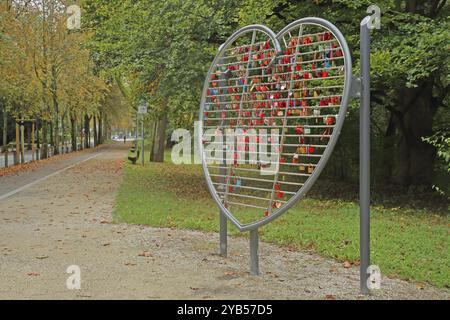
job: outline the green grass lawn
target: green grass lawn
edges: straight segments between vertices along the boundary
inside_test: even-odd
[[[114,214],[114,221],[162,227],[173,227],[209,231],[218,231],[218,210],[209,194],[199,165],[175,165],[170,162],[170,153],[166,153],[166,163],[146,163],[145,167],[129,164],[125,165],[124,181],[120,188]],[[436,214],[425,209],[412,209],[372,206],[371,211],[371,263],[379,266],[384,275],[430,283],[440,287],[450,287],[450,269],[449,232],[450,220],[448,215]],[[299,202],[295,207],[278,219],[262,228],[260,232],[262,240],[297,249],[304,248],[314,249],[319,254],[339,260],[358,264],[359,254],[359,208],[357,203],[350,201],[323,199],[316,199],[309,197]],[[233,235],[240,235],[235,228],[230,227],[229,232]]]

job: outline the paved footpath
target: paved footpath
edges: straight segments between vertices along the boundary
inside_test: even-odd
[[[229,242],[229,258],[222,258],[216,254],[218,241],[218,234],[111,223],[116,192],[121,182],[123,162],[128,148],[122,145],[113,145],[94,150],[54,158],[19,174],[0,177],[0,299],[219,299],[365,299],[359,295],[358,268],[343,268],[342,264],[319,256],[311,252],[289,250],[265,243],[261,244],[261,277],[250,276],[248,272],[248,244],[246,238],[231,238]],[[438,299],[450,299],[449,291],[393,279],[383,278],[382,288],[369,298]],[[66,282],[69,275],[66,271],[70,265],[78,265],[81,271],[81,290],[67,290]]]

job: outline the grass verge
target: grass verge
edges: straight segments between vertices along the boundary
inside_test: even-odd
[[[172,227],[208,231],[218,231],[218,211],[207,190],[199,165],[175,165],[169,162],[170,154],[166,153],[167,162],[163,163],[146,163],[145,167],[127,164],[124,170],[124,180],[119,190],[114,215],[115,221],[159,227]],[[378,265],[384,275],[393,276],[404,279],[430,283],[439,287],[450,288],[450,271],[449,230],[450,220],[448,215],[437,214],[426,209],[389,208],[382,206],[371,206],[371,263]],[[297,249],[304,248],[314,249],[319,254],[355,264],[359,264],[359,206],[352,201],[306,198],[283,216],[261,229],[261,240]],[[229,227],[231,235],[239,235],[235,228]]]

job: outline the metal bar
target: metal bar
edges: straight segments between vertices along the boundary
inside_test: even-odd
[[[339,43],[338,39],[334,38],[335,39],[320,41],[318,41],[305,44],[299,45],[299,48],[301,48],[315,45],[319,44],[323,44],[328,43],[337,42]],[[245,45],[238,47],[234,47],[227,49],[226,50],[226,51],[230,51],[235,50],[240,48],[251,47],[254,45],[260,45],[266,43],[264,42],[258,42],[251,45]],[[308,37],[310,37],[315,35],[317,34],[306,34],[302,36],[303,38]],[[334,51],[337,48],[333,48]]]
[[[279,102],[286,101],[288,100],[287,96],[286,98],[272,99],[271,98],[267,99],[247,100],[242,103],[264,102]],[[332,95],[328,96],[309,97],[295,98],[297,100],[317,100],[322,98],[333,97],[337,97],[341,98],[343,96],[341,95]],[[232,104],[233,101],[226,101],[222,102],[207,102],[206,105],[215,105]],[[285,90],[286,94],[289,91]],[[301,109],[301,106],[297,107]],[[244,110],[248,110],[246,109],[241,109]],[[237,94],[235,95],[239,95],[241,94]],[[311,107],[313,106],[309,106],[307,107]],[[320,107],[322,106],[317,106]]]
[[[242,48],[249,47],[251,46],[247,44],[248,45],[237,46],[230,48],[229,48],[224,51],[230,51]],[[314,33],[303,35],[303,39],[305,37],[310,37],[320,35],[324,34],[323,33],[323,31],[321,32]],[[254,44],[254,45],[258,45],[265,44],[265,41],[261,41]],[[287,47],[287,45],[285,42],[285,46]],[[336,40],[338,39],[333,39]],[[326,40],[329,41],[331,40]]]
[[[255,229],[250,231],[250,271],[251,275],[259,275],[259,259],[258,255],[259,247],[259,240],[258,229]]]
[[[369,276],[368,272],[368,268],[370,264],[370,28],[369,30],[370,17],[367,17],[362,20],[360,27],[360,45],[361,77],[360,123],[360,285],[362,294],[369,295],[368,280]]]
[[[291,166],[317,166],[317,164],[305,163],[284,163],[280,165]],[[238,170],[243,170],[251,172],[258,172],[262,171],[260,169],[256,169],[240,168],[235,168]],[[210,168],[216,168],[218,167],[212,166],[207,166]]]
[[[260,206],[244,203],[229,201],[227,201],[227,204],[236,205],[241,206],[254,208],[258,209],[262,209],[264,210],[267,208],[265,207]]]
[[[261,182],[273,183],[273,180],[262,179],[256,178],[246,177],[236,176],[236,178],[243,180],[247,180]],[[299,183],[283,181],[279,181],[280,184],[285,184],[297,186],[302,186],[303,184],[304,183]],[[210,174],[211,177],[223,177],[222,175],[214,174]]]
[[[247,62],[238,61],[236,62],[231,62],[222,64],[218,64],[217,67],[238,66],[243,65]],[[326,52],[330,51],[331,50],[327,48],[328,49],[311,51],[300,53],[299,52],[297,56],[301,56],[311,54]],[[238,58],[244,56],[242,55],[236,55],[232,56],[228,56],[227,58],[235,58],[240,59]],[[286,57],[291,57],[291,55],[278,55],[277,58],[280,59]],[[253,59],[254,62],[257,62],[267,60],[267,58],[264,58],[260,59]],[[261,53],[272,51],[273,51],[273,49],[268,49],[270,50],[265,50],[257,51]],[[291,65],[295,63],[288,63],[284,64],[280,64],[280,66],[282,66]],[[333,50],[340,50],[343,48],[339,47],[337,47],[332,49]],[[335,58],[328,58],[331,59],[337,59],[342,57],[337,57]],[[304,62],[312,61],[313,60],[308,60]],[[259,68],[261,67],[256,67]]]
[[[333,94],[329,95],[320,95],[316,97],[307,97],[295,98],[293,99],[302,100],[314,100],[322,98],[324,98],[342,97],[342,95],[341,94]],[[291,91],[287,90],[269,91],[261,92],[263,91],[257,92],[252,92],[256,94],[261,93],[265,95],[273,92],[288,93],[298,91],[296,92],[303,91],[313,91],[309,89],[294,89]],[[278,99],[272,98],[267,99],[249,100],[245,101],[245,103],[249,102],[264,101],[276,101],[274,102],[281,101],[290,100],[293,98],[291,97],[283,97]],[[237,95],[243,94],[241,93],[229,93],[231,94],[213,95],[207,96],[208,98],[215,97],[234,97]],[[232,102],[230,101],[222,101],[225,102]],[[292,81],[296,82],[295,80]],[[325,78],[320,78],[323,79]],[[300,81],[302,80],[297,80]]]
[[[336,75],[338,76],[319,77],[314,77],[307,79],[298,79],[294,81],[296,82],[304,82],[317,80],[324,79],[333,79],[346,77],[343,75]],[[264,82],[259,85],[275,85],[279,83],[277,82]],[[259,78],[262,76],[260,75],[256,75],[258,76],[249,76],[248,79]],[[225,88],[240,88],[243,86],[238,86],[240,85],[236,86],[232,86],[224,87]],[[241,77],[239,78],[231,78],[227,80],[233,81],[242,79]],[[211,82],[214,82],[212,79]]]
[[[283,146],[292,147],[301,147],[305,146],[306,147],[311,147],[324,148],[328,145],[324,144],[323,145],[307,144],[283,144]],[[256,145],[263,146],[272,146],[272,144],[270,143],[259,143]],[[281,154],[278,152],[267,152],[267,154]],[[247,144],[254,145],[257,143],[247,143],[241,142],[241,144]],[[222,144],[219,142],[212,142],[208,144]],[[251,153],[253,151],[244,151],[247,153]],[[237,151],[240,152],[245,152],[243,151]],[[223,144],[226,146],[226,143]],[[300,136],[301,135],[297,136],[300,137]]]
[[[308,177],[312,175],[310,174],[295,173],[293,172],[285,172],[279,171],[279,174],[286,175],[299,176]],[[270,181],[273,183],[273,180]],[[215,176],[214,175],[211,175],[211,176]],[[217,176],[219,175],[215,175],[216,176]],[[275,172],[274,173],[275,175]]]
[[[277,65],[278,66],[285,66],[302,65],[314,63],[316,62],[331,61],[343,59],[345,58],[342,56],[340,57],[327,58],[319,59],[307,60],[307,61],[292,63],[288,63]],[[262,67],[257,67],[249,68],[249,70],[262,70],[267,68],[264,66]],[[240,78],[231,78],[227,80],[238,80],[242,78]],[[214,80],[209,80],[209,82],[217,82]],[[315,71],[313,70],[309,70],[310,71]],[[307,71],[307,70],[303,70],[303,71]],[[237,64],[236,62],[235,65]],[[259,77],[261,76],[260,74]]]
[[[314,87],[308,88],[308,90],[321,89],[334,89],[334,87],[342,87],[344,86],[337,85],[336,86],[332,86]],[[228,89],[232,88],[232,89],[236,88],[238,89],[242,87],[241,85],[231,85],[227,86],[221,87],[221,89]],[[260,85],[274,85],[278,83],[279,82],[261,82]],[[324,79],[322,78],[315,78],[311,79],[299,79],[295,81],[298,82],[309,80],[309,81],[313,80]],[[297,88],[299,89],[295,89],[295,91],[299,91],[306,90],[303,88]],[[250,76],[249,79],[259,77],[261,76]],[[334,78],[341,77],[343,77],[340,75],[338,76],[333,76]],[[241,78],[236,78],[233,80],[238,80]],[[236,94],[239,92],[233,92]],[[331,77],[327,77],[327,79],[329,78]],[[231,80],[233,79],[228,79]]]
[[[232,112],[236,112],[235,110],[229,109],[222,109],[218,110],[208,110],[204,112],[213,113]],[[249,111],[266,111],[275,110],[277,109],[271,108],[256,108],[258,109],[252,108],[248,108],[250,109],[244,109],[242,110]],[[329,108],[337,108],[340,106],[338,105],[329,105],[325,106],[321,106],[317,107],[322,109]],[[293,107],[295,108],[291,108],[291,110],[299,110],[303,109],[314,108],[315,107]],[[315,118],[319,116],[310,115],[312,116],[307,116],[299,117],[304,119],[311,118]],[[219,118],[214,118],[208,119],[208,118],[204,120],[206,121],[214,119],[218,119]],[[208,133],[204,133],[205,136]]]
[[[245,198],[257,200],[265,201],[269,201],[272,199],[266,198],[265,198],[254,196],[243,194],[241,194],[229,192],[226,194],[229,196],[233,196]],[[225,192],[217,192],[217,194],[221,195],[225,195]],[[279,201],[277,202],[286,203],[283,201]]]
[[[269,192],[273,191],[270,189],[262,188],[250,186],[244,186],[240,185],[240,186],[233,185],[233,187],[246,189],[253,190]],[[296,194],[296,192],[284,191],[282,192],[284,193],[294,195]],[[213,181],[213,185],[221,186],[225,184],[219,183],[214,183]]]
[[[323,156],[320,154],[304,154],[286,153],[282,152],[281,155],[292,156],[298,155],[300,157],[304,157],[319,158]],[[205,157],[205,160],[208,161],[213,161],[214,164],[216,164],[216,162],[223,162],[224,160],[229,160],[228,162],[229,164],[233,164],[234,163],[234,159],[229,158],[229,159],[225,157],[225,158],[209,158]],[[277,153],[267,153],[265,154],[278,155],[278,153]],[[254,154],[258,152],[252,152],[248,151],[247,153],[252,153]],[[207,163],[209,165],[213,163]],[[238,169],[236,166],[234,169]],[[243,160],[244,162],[247,160]]]
[[[336,126],[334,125],[303,125],[305,129],[306,128],[333,128]],[[265,126],[256,125],[249,128],[284,128],[282,127],[284,126],[271,126],[263,125]],[[287,126],[289,125],[285,126],[284,127],[285,128],[295,128],[299,125],[293,125]],[[204,126],[204,128],[216,128],[219,126],[215,125],[217,126]],[[248,127],[250,126],[245,126]]]
[[[332,136],[330,135],[313,135],[309,134],[311,135],[301,135],[302,137],[307,138],[309,137],[314,138],[329,138]],[[285,137],[295,137],[297,138],[301,136],[299,135],[298,135],[286,134]],[[252,142],[248,142],[247,144],[249,144],[253,146],[255,146],[259,143],[255,141]],[[254,135],[248,134],[246,134],[246,136],[251,137],[258,137],[258,134]],[[217,142],[214,141],[210,142],[207,144],[219,144],[222,142]],[[205,137],[209,137],[209,136],[213,137],[216,135],[210,134],[212,135],[204,134]],[[226,142],[223,142],[225,144],[226,146]]]
[[[343,86],[326,86],[322,87],[317,87],[305,89],[303,88],[295,88],[290,91],[295,92],[301,92],[306,90],[310,91],[326,89],[326,90],[331,89],[341,89],[342,91]],[[234,93],[218,94],[211,94],[206,96],[207,98],[222,97],[232,97],[241,94],[240,92],[232,92]],[[268,90],[261,93],[268,94],[280,92],[281,92],[281,90]],[[229,86],[225,88],[233,88],[233,86]],[[301,80],[294,80],[297,82],[303,81]],[[328,95],[329,97],[333,96],[337,96],[335,95]],[[260,84],[264,85],[266,83],[260,83]],[[326,96],[319,96],[322,97],[328,97]],[[295,98],[298,99],[302,99],[300,98]],[[286,91],[287,93],[287,90],[283,90]],[[283,98],[286,99],[288,98]]]

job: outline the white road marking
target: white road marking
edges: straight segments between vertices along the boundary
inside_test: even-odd
[[[78,165],[82,163],[90,160],[103,154],[105,152],[102,152],[83,160],[64,168],[36,180],[19,188],[0,196],[0,201],[1,201],[14,195],[32,186],[36,185],[36,184],[56,175],[57,175]]]

